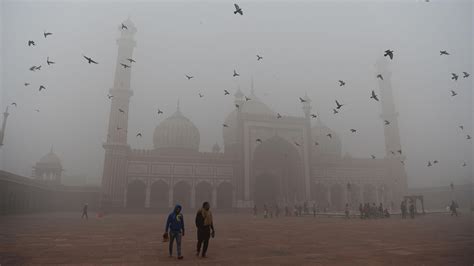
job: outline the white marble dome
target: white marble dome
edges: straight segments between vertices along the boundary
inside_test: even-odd
[[[197,151],[199,150],[200,140],[200,135],[199,131],[195,125],[186,117],[182,114],[178,107],[177,111],[169,117],[160,123],[155,129],[153,137],[154,149],[183,149]]]
[[[47,154],[42,157],[41,158],[38,163],[43,165],[46,166],[53,167],[62,168],[62,166],[60,158],[54,153],[52,149],[51,150],[48,154]]]

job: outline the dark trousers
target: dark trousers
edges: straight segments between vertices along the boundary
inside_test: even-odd
[[[198,229],[197,234],[198,238],[197,247],[197,254],[199,255],[201,248],[202,244],[203,246],[202,255],[203,257],[207,255],[206,254],[208,247],[210,236],[210,228],[208,227],[206,227],[202,229]]]
[[[81,218],[87,217],[85,218],[88,219],[88,215],[87,212],[83,212]]]

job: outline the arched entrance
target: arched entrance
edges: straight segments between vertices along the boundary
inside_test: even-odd
[[[188,183],[184,181],[181,181],[174,185],[173,192],[173,196],[174,206],[175,204],[179,204],[184,208],[190,208],[191,204],[191,187]]]
[[[302,172],[302,164],[298,152],[294,146],[279,136],[275,136],[258,145],[254,153],[254,158],[252,164],[252,176],[250,184],[250,191],[255,203],[259,206],[265,204],[290,204],[296,201],[300,202],[305,200],[304,178]]]
[[[128,184],[127,191],[127,207],[130,208],[144,208],[145,204],[146,191],[146,187],[145,183],[140,180],[135,180]]]
[[[200,208],[202,206],[203,202],[208,202],[212,205],[212,186],[210,183],[206,182],[201,182],[196,185],[195,189],[196,201],[196,208]]]
[[[222,209],[228,209],[232,208],[233,194],[233,189],[232,185],[228,182],[222,182],[217,188],[217,206],[213,206]]]
[[[331,210],[338,211],[340,211],[344,209],[345,202],[344,204],[343,200],[343,196],[344,191],[342,186],[338,184],[334,184],[336,185],[331,186]]]
[[[364,203],[369,203],[371,204],[376,202],[376,201],[375,187],[374,186],[370,184],[365,184],[363,190],[363,197]]]
[[[150,196],[150,207],[153,208],[167,208],[168,206],[168,194],[169,194],[168,190],[168,185],[164,181],[158,180],[153,183],[151,187]]]

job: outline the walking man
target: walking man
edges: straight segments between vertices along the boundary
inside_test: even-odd
[[[196,215],[195,222],[197,229],[197,236],[198,240],[197,245],[197,251],[196,256],[200,256],[201,247],[203,244],[202,254],[202,258],[206,258],[206,254],[208,247],[210,237],[214,238],[215,234],[215,229],[214,231],[213,223],[212,214],[210,210],[210,205],[208,202],[204,202],[201,209],[199,209]]]
[[[458,216],[457,210],[458,206],[456,202],[453,200],[450,206],[451,214],[451,216],[456,215],[454,216]]]
[[[88,219],[88,204],[86,203],[83,208],[81,219],[83,219],[85,216],[87,221]]]
[[[407,207],[405,201],[402,201],[401,203],[401,207],[402,219],[405,219],[406,217],[407,211]]]
[[[181,260],[183,257],[181,254],[181,237],[185,235],[184,222],[184,218],[181,212],[182,208],[181,205],[177,204],[174,209],[172,213],[170,213],[167,219],[165,230],[165,234],[169,233],[169,256],[172,257],[173,249],[173,243],[176,239],[177,251],[177,258]]]

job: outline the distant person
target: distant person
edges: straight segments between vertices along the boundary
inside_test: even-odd
[[[345,216],[348,220],[349,218],[349,205],[350,204],[346,203],[345,208]]]
[[[269,210],[270,218],[273,218],[273,207],[271,204]]]
[[[385,208],[384,212],[384,216],[385,218],[389,218],[390,216],[390,214],[387,208]]]
[[[316,207],[316,203],[313,203],[312,209],[313,213],[313,217],[316,217],[316,213],[317,211]]]
[[[378,209],[378,215],[381,217],[385,216],[384,215],[384,210],[383,205],[384,204],[380,203]]]
[[[275,215],[278,219],[280,213],[280,209],[278,205],[279,204],[275,204]]]
[[[198,240],[197,245],[197,251],[196,256],[200,256],[201,246],[203,244],[202,254],[201,254],[203,258],[206,258],[206,254],[208,247],[210,237],[214,238],[215,232],[213,225],[213,220],[212,213],[210,210],[210,205],[208,202],[204,202],[201,209],[199,209],[196,215],[195,222],[197,229],[197,236]]]
[[[287,204],[285,204],[285,216],[290,216],[290,213],[289,208]]]
[[[406,203],[407,202],[403,201],[401,203],[400,210],[401,208],[402,219],[406,219],[407,209]]]
[[[268,210],[266,204],[264,204],[264,218],[268,218]]]
[[[184,218],[181,212],[182,208],[181,205],[177,204],[174,209],[172,213],[170,213],[167,219],[165,230],[165,234],[169,233],[169,256],[172,257],[173,249],[173,243],[176,239],[177,251],[177,258],[181,260],[183,257],[181,254],[181,237],[185,235]]]
[[[414,202],[411,202],[409,208],[410,216],[413,220],[415,217],[415,207],[413,203]]]
[[[81,219],[83,219],[85,217],[87,221],[88,219],[88,204],[86,203],[83,208]]]
[[[458,216],[457,210],[458,206],[456,202],[453,200],[450,206],[451,216],[456,215],[454,216]]]
[[[257,217],[257,205],[254,205],[253,211],[254,217]]]

